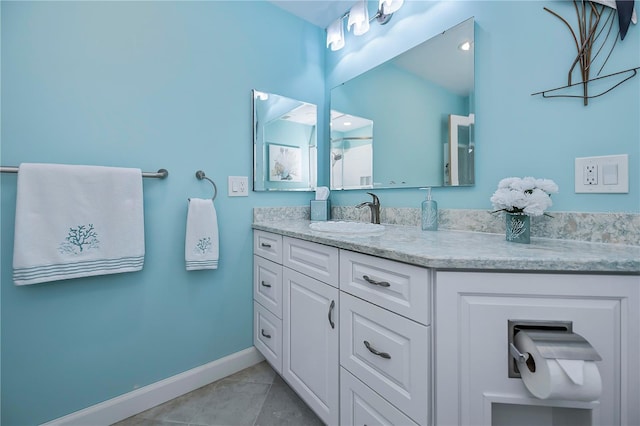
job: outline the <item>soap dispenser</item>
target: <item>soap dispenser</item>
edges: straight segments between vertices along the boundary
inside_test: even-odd
[[[432,200],[431,191],[431,187],[427,188],[420,188],[426,190],[427,192],[426,200],[422,201],[421,212],[421,224],[422,230],[433,231],[437,231],[438,227],[438,217],[437,202],[434,200]]]

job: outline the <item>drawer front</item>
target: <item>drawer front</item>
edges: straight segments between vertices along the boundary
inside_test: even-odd
[[[258,255],[262,257],[277,263],[282,263],[282,236],[280,235],[258,230],[254,230],[254,254]]]
[[[395,407],[343,368],[341,368],[340,377],[340,425],[365,425],[369,426],[384,425],[413,426],[417,426],[417,424]]]
[[[254,345],[258,350],[278,373],[281,374],[282,368],[282,321],[257,302],[254,302]]]
[[[430,269],[424,268],[353,252],[340,250],[340,289],[354,295],[426,325],[430,324]]]
[[[307,241],[284,237],[283,240],[283,265],[338,288],[338,270],[339,266],[338,257],[338,248],[327,246]]]
[[[419,424],[428,424],[430,400],[428,384],[430,380],[429,373],[430,358],[429,341],[430,328],[419,324],[342,292],[340,298],[340,364],[370,387]]]
[[[282,318],[282,265],[270,261],[258,256],[254,255],[254,299],[270,311],[279,318]]]

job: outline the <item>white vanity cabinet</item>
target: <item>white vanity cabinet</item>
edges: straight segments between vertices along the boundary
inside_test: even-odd
[[[339,375],[338,326],[339,306],[338,275],[338,249],[254,229],[254,345],[274,368],[326,424],[335,425],[339,423]]]
[[[567,425],[640,425],[640,409],[639,368],[640,362],[640,320],[638,312],[640,305],[640,276],[608,275],[477,272],[438,272],[435,281],[435,355],[436,425]],[[538,399],[530,394],[520,378],[510,378],[508,374],[508,320],[523,321],[570,321],[574,332],[584,337],[603,358],[597,364],[602,381],[602,393],[598,402],[552,401]]]
[[[283,309],[282,298],[283,294],[282,279],[282,236],[262,231],[254,231],[253,282],[254,308],[254,345],[279,374],[282,370],[282,321]]]
[[[342,367],[341,380],[341,424],[365,424],[369,425],[390,424],[402,425],[415,423],[425,425],[431,424],[431,391],[430,370],[431,366],[430,335],[430,271],[427,269],[349,251],[340,250],[340,363]],[[361,423],[361,418],[370,420]]]
[[[316,413],[326,424],[335,425],[339,423],[339,384],[338,341],[339,301],[337,283],[338,259],[338,249],[288,237],[283,237],[283,361],[282,376],[297,393]]]

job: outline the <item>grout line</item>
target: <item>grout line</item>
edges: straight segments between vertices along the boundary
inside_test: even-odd
[[[261,404],[260,403],[260,408],[253,422],[252,421],[252,426],[255,426],[258,419],[264,408],[265,403],[268,398],[271,391],[272,389],[273,383],[269,384],[269,388],[267,392],[266,391],[265,396]]]

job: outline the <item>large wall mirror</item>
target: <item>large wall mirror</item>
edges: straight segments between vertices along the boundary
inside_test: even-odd
[[[308,191],[316,188],[317,170],[317,109],[315,105],[275,94],[252,90],[253,102],[254,169],[253,191]]]
[[[354,78],[331,90],[331,116],[330,185],[332,189],[397,188],[410,188],[428,186],[468,186],[474,184],[474,124],[475,120],[474,95],[474,19],[470,18],[392,59]]]

